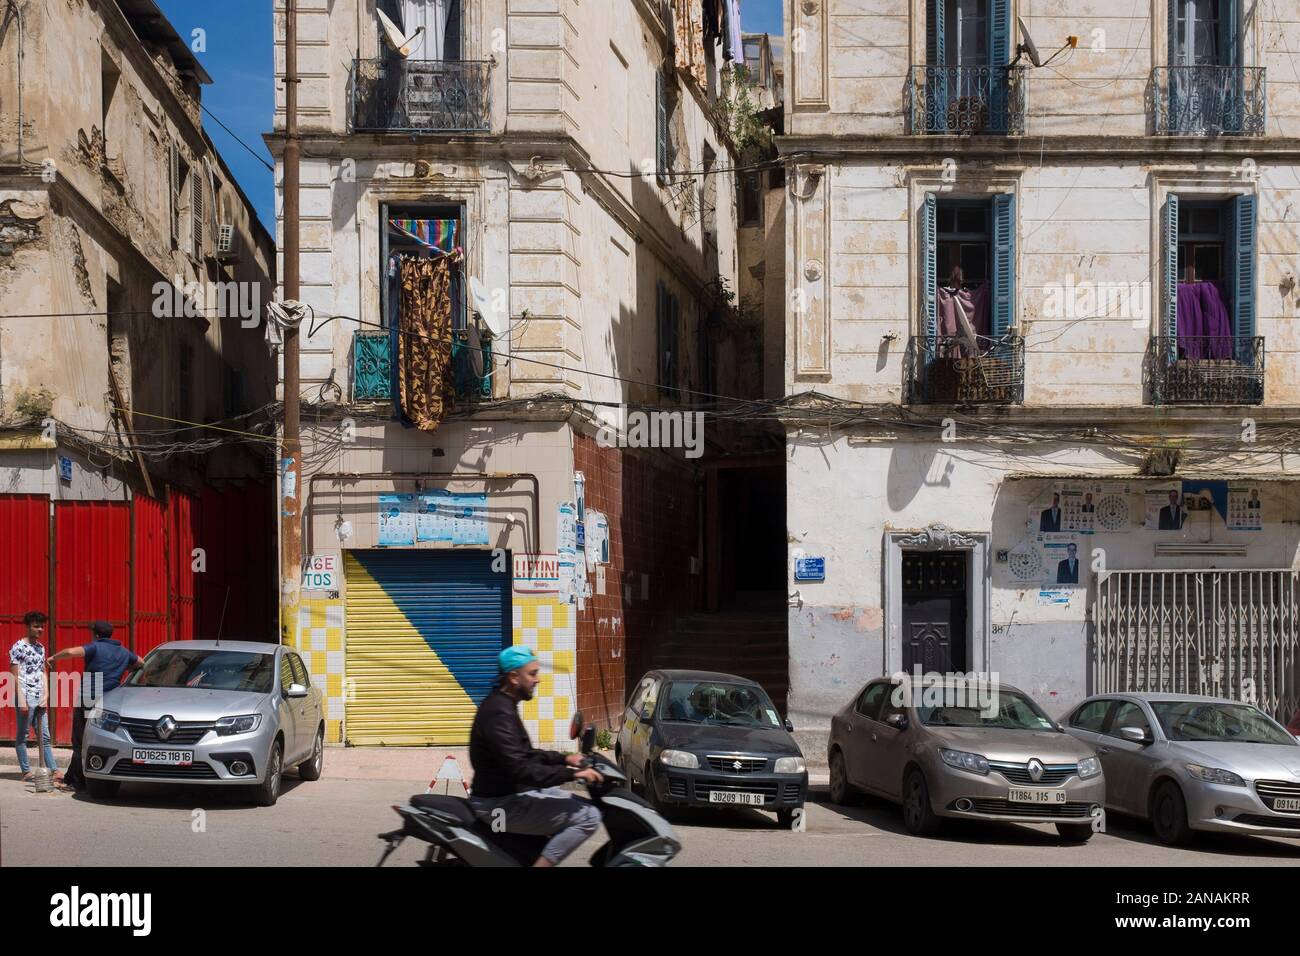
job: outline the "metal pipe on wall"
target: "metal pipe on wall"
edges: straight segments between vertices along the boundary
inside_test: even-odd
[[[314,543],[314,523],[312,519],[312,503],[315,493],[315,485],[318,480],[437,480],[528,481],[532,484],[533,535],[532,539],[534,550],[540,550],[540,482],[535,473],[442,472],[363,472],[357,473],[341,472],[315,473],[308,480],[308,493],[303,512],[307,520],[307,552],[311,553]]]

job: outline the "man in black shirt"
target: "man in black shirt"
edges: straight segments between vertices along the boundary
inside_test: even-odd
[[[503,650],[498,658],[499,684],[480,704],[472,726],[469,753],[474,772],[470,801],[479,817],[496,829],[514,833],[551,836],[535,866],[556,866],[596,831],[601,819],[596,806],[559,786],[573,780],[596,784],[604,778],[593,768],[579,769],[584,757],[579,754],[566,755],[534,748],[517,710],[519,702],[531,699],[540,680],[540,665],[530,648],[515,646]]]

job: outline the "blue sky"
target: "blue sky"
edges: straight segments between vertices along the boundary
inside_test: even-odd
[[[261,137],[272,128],[274,96],[272,14],[269,0],[157,0],[159,5],[182,37],[190,40],[196,28],[205,31],[206,50],[195,53],[215,81],[203,90],[203,104],[263,159],[271,161]],[[203,124],[252,202],[264,224],[274,234],[274,175],[207,115]],[[782,0],[742,0],[742,21],[746,32],[782,32]]]

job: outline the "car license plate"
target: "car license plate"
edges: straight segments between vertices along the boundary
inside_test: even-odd
[[[1008,802],[1019,803],[1061,805],[1067,803],[1067,791],[1063,789],[1010,789],[1008,797]]]
[[[193,762],[193,750],[163,750],[134,748],[132,752],[132,764],[171,766],[190,766]]]
[[[1296,812],[1300,812],[1300,799],[1292,798],[1275,798],[1273,802],[1273,808],[1275,811]]]
[[[764,795],[757,793],[722,791],[712,790],[709,799],[711,803],[739,805],[747,805],[762,806],[764,802]]]

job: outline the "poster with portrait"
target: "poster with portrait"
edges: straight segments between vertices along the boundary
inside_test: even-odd
[[[1183,530],[1188,518],[1188,509],[1180,482],[1148,486],[1144,491],[1144,511],[1145,517],[1144,528],[1149,531],[1167,532]]]
[[[1062,486],[1058,483],[1052,486],[1051,490],[1031,502],[1028,507],[1028,515],[1027,528],[1031,534],[1049,534],[1060,533],[1065,530],[1065,514],[1063,504]]]
[[[416,534],[415,496],[411,494],[380,494],[378,498],[378,545],[383,546],[414,546]]]
[[[1073,483],[1062,485],[1060,493],[1060,502],[1062,513],[1062,531],[1090,535],[1096,533],[1097,525],[1098,486],[1091,483]]]
[[[1261,489],[1258,485],[1234,484],[1228,487],[1226,524],[1229,530],[1238,531],[1262,531],[1264,508]]]

